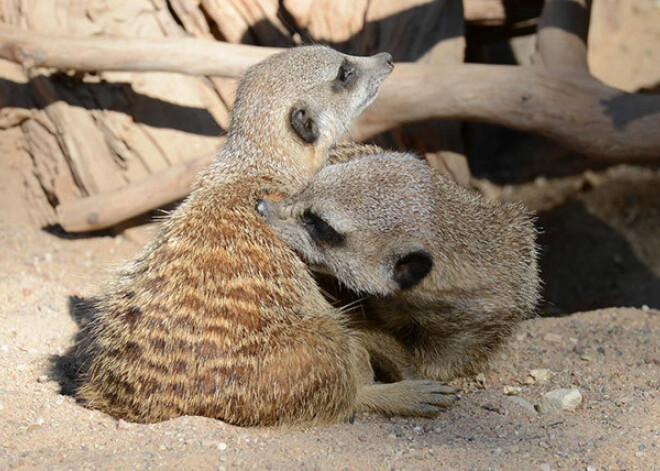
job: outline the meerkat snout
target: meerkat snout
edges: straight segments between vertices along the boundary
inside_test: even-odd
[[[381,59],[386,64],[393,69],[394,67],[393,59],[392,55],[386,52],[382,53],[380,53],[375,55],[374,57]]]

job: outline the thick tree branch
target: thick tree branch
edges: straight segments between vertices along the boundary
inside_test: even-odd
[[[660,159],[660,96],[631,94],[606,86],[588,73],[586,58],[590,0],[548,0],[542,16],[537,44],[538,58],[534,67],[482,65],[430,66],[419,64],[398,64],[392,76],[385,81],[378,99],[353,127],[350,136],[357,140],[364,139],[402,124],[433,119],[452,119],[486,122],[543,135],[594,159],[610,161],[647,161]],[[275,49],[232,45],[186,38],[167,40],[66,39],[46,37],[0,25],[0,56],[30,66],[48,66],[81,70],[161,70],[237,77],[244,68],[273,53]],[[103,228],[185,196],[198,170],[213,159],[207,156],[153,175],[121,189],[59,206],[58,211],[62,228],[71,231],[86,231]]]
[[[21,64],[26,68],[43,67],[91,72],[98,71],[155,71],[176,72],[194,75],[213,75],[236,78],[246,68],[281,50],[280,49],[242,45],[186,37],[174,38],[131,39],[100,37],[75,38],[71,37],[54,37],[0,23],[0,57]]]
[[[211,163],[216,154],[212,154],[199,157],[173,166],[165,170],[153,174],[139,181],[113,191],[79,199],[69,203],[59,205],[56,209],[60,225],[68,232],[86,232],[107,228],[134,217],[186,197],[190,192],[192,184],[198,173],[204,168]]]
[[[558,74],[565,73],[575,74],[588,73],[587,56],[587,48],[591,6],[591,0],[547,0],[539,23],[537,35],[537,63]]]
[[[573,150],[598,160],[619,161],[646,161],[660,158],[660,96],[630,94],[607,86],[591,77],[584,77],[577,80],[555,76],[543,68],[470,64],[442,68],[413,64],[399,64],[383,85],[378,100],[358,119],[351,136],[359,141],[404,123],[436,119],[453,119],[486,122],[546,136]]]

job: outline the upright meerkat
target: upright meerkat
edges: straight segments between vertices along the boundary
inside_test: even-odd
[[[394,380],[419,377],[443,380],[477,371],[508,336],[517,323],[532,313],[539,298],[539,283],[535,231],[531,216],[522,206],[486,200],[436,173],[426,163],[411,155],[385,152],[322,168],[303,192],[279,202],[261,200],[256,207],[280,238],[303,257],[310,265],[330,274],[359,295],[368,295],[362,302],[366,318],[360,322],[376,367],[385,379]]]
[[[344,419],[359,409],[396,414],[434,414],[454,400],[451,389],[431,382],[411,381],[388,385],[373,385],[367,353],[346,325],[343,314],[325,301],[306,266],[273,234],[254,209],[257,199],[267,194],[287,195],[301,188],[327,159],[328,151],[350,123],[374,98],[379,86],[393,68],[389,53],[368,57],[347,56],[322,46],[290,49],[248,69],[240,81],[226,141],[216,160],[199,176],[188,199],[165,220],[157,237],[121,272],[96,305],[96,313],[77,348],[84,362],[76,394],[89,406],[132,421],[154,422],[182,415],[202,415],[241,425],[326,422]]]

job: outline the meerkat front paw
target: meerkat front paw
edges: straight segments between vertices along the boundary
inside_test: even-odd
[[[407,380],[394,383],[382,384],[372,384],[362,387],[358,394],[358,412],[375,412],[387,415],[420,416],[429,417],[435,416],[454,404],[459,400],[458,389],[439,382],[423,380]]]

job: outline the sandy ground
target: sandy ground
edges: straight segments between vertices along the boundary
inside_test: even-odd
[[[207,418],[185,417],[154,425],[132,425],[77,405],[73,398],[59,394],[59,386],[48,374],[49,358],[65,352],[78,328],[71,316],[69,303],[72,296],[90,296],[111,267],[134,252],[140,245],[124,236],[69,240],[7,221],[6,212],[0,212],[0,240],[4,253],[0,265],[0,469],[144,469],[155,468],[210,469],[624,469],[660,469],[660,311],[649,309],[606,309],[556,318],[536,319],[525,323],[509,348],[485,375],[456,382],[463,390],[460,404],[433,420],[359,416],[354,423],[303,430],[238,428]],[[533,409],[545,392],[561,388],[577,388],[584,398],[576,410],[542,415]],[[532,369],[550,369],[550,378],[544,382],[527,378]],[[505,386],[514,387],[515,397],[504,394]]]

